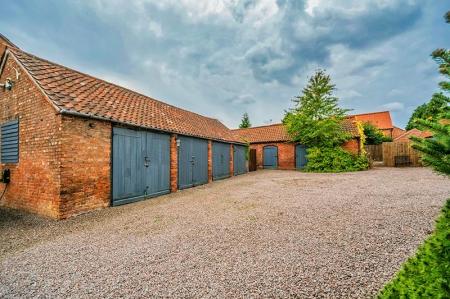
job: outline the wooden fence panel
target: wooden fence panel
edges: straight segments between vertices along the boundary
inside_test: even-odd
[[[411,142],[384,142],[382,145],[383,158],[384,166],[392,167],[407,166],[414,166],[412,167],[422,166],[419,153],[411,147]]]
[[[370,158],[374,161],[383,161],[383,151],[382,144],[377,144],[379,145],[366,145],[365,148]]]

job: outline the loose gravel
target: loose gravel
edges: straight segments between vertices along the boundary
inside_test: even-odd
[[[292,171],[259,171],[134,204],[98,211],[63,221],[56,222],[5,209],[0,210],[0,297],[75,297],[80,298],[103,297],[281,297],[320,298],[371,298],[395,273],[401,264],[432,231],[435,219],[446,198],[450,198],[450,184],[448,179],[439,176],[424,168],[377,168],[366,172],[335,174],[310,174]]]

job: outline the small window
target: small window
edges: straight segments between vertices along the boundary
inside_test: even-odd
[[[17,163],[19,158],[19,125],[18,120],[13,120],[15,121],[8,122],[1,125],[1,163]]]

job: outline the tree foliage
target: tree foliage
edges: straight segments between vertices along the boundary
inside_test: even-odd
[[[283,122],[292,141],[301,143],[307,147],[307,164],[305,170],[315,172],[331,172],[354,171],[368,168],[367,158],[365,155],[357,156],[346,151],[340,146],[351,138],[350,134],[344,131],[342,123],[348,110],[340,108],[338,104],[338,98],[333,95],[335,89],[335,85],[331,83],[331,77],[321,70],[318,70],[310,79],[300,95],[293,99],[294,106],[291,110],[286,112]]]
[[[448,200],[436,225],[435,231],[418,250],[416,255],[407,261],[393,280],[385,286],[378,296],[380,298],[450,298],[450,200]],[[420,128],[432,131],[434,135],[432,139],[413,138],[413,147],[422,152],[422,160],[439,172],[450,175],[450,122],[449,99],[447,96],[447,105],[440,110],[438,120],[427,120],[421,119],[417,121]],[[433,52],[432,56],[439,65],[439,70],[446,78],[450,78],[450,50],[439,49]],[[449,81],[439,83],[444,92],[449,92]],[[450,11],[445,16],[447,22],[450,23]]]
[[[442,109],[447,106],[448,99],[443,92],[433,94],[432,99],[427,103],[421,105],[416,108],[410,118],[406,127],[406,131],[414,128],[419,128],[418,120],[431,120],[429,121],[437,120],[441,118]],[[441,81],[441,87],[443,84]]]
[[[447,95],[450,91],[450,81],[444,81],[439,84],[443,92],[439,93],[439,99],[444,104],[436,112],[436,117],[429,119],[419,119],[415,121],[419,129],[433,132],[433,138],[426,139],[415,137],[410,137],[414,142],[413,147],[422,153],[422,160],[424,164],[432,167],[436,171],[450,176],[450,99]],[[448,79],[450,78],[450,50],[442,49],[433,51],[432,56],[439,66],[439,72]],[[448,22],[449,13],[447,13],[446,17]]]
[[[338,107],[338,98],[332,95],[335,90],[335,85],[331,83],[331,78],[323,70],[319,70],[310,78],[306,87],[302,90],[302,94],[293,99],[294,108],[286,113],[283,122],[287,129],[288,133],[294,142],[298,142],[308,147],[332,147],[340,145],[352,137],[344,131],[342,126],[342,122],[345,117],[348,110]]]
[[[439,83],[442,90],[440,93],[435,93],[429,103],[417,107],[410,119],[406,128],[408,130],[415,127],[420,129],[424,124],[427,127],[426,123],[418,120],[425,120],[434,122],[445,117],[444,112],[448,110],[449,98],[446,94],[450,91],[450,81],[443,81]],[[438,69],[441,75],[447,78],[450,76],[450,50],[441,48],[434,51],[431,55],[432,57],[439,65]],[[446,22],[450,24],[450,11],[445,16]]]
[[[365,136],[366,140],[366,144],[371,145],[375,145],[380,144],[383,142],[387,142],[392,141],[392,139],[384,135],[383,132],[373,125],[367,122],[363,124],[363,132]]]
[[[426,139],[413,136],[410,138],[414,141],[412,147],[421,152],[421,157],[422,161],[425,165],[430,166],[436,171],[450,176],[450,123],[446,122],[445,120],[441,122],[424,120],[419,120],[420,129],[431,131],[433,134],[433,138],[428,138]],[[450,114],[449,112],[445,118],[450,119]]]
[[[252,126],[250,122],[249,116],[247,112],[245,112],[242,117],[241,121],[241,125],[240,123],[239,128],[250,128]]]

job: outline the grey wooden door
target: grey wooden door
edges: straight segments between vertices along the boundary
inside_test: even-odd
[[[234,145],[234,154],[233,159],[234,167],[234,175],[237,175],[242,174],[247,172],[246,159],[246,152],[247,148],[245,146],[239,145]]]
[[[142,152],[142,147],[143,145],[141,132],[120,128],[114,128],[113,133],[113,205],[124,203],[130,200],[138,198],[144,195],[142,173],[143,169]]]
[[[178,188],[183,189],[207,183],[208,181],[208,141],[203,139],[196,138],[185,136],[179,136],[178,139],[179,144],[178,151]]]
[[[230,144],[219,142],[212,142],[212,151],[213,173],[213,179],[216,180],[225,178],[230,176]]]
[[[302,169],[306,166],[307,162],[307,156],[306,158],[307,153],[306,148],[304,145],[298,144],[296,146],[296,168],[298,169]]]
[[[166,134],[162,134],[149,132],[146,132],[146,146],[144,150],[144,169],[145,173],[144,177],[145,189],[146,195],[150,195],[155,196],[169,191],[170,187],[170,136]]]
[[[272,169],[276,169],[278,166],[278,148],[275,146],[265,146],[263,149],[263,167],[265,168]]]
[[[119,205],[170,192],[170,176],[169,172],[170,162],[170,139],[169,135],[144,131],[140,131],[115,127],[113,129],[113,143],[112,174],[113,180],[112,205]]]

